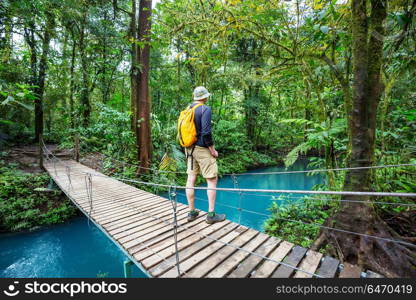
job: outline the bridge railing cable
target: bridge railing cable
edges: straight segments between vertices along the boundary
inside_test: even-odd
[[[393,168],[416,167],[416,163],[403,163],[401,164],[390,164],[369,166],[357,167],[332,168],[322,169],[298,170],[281,171],[267,172],[255,172],[233,173],[222,173],[221,176],[233,176],[266,175],[275,175],[296,174],[309,173],[313,174],[315,173],[332,172],[336,172],[352,170],[377,169]],[[126,165],[159,173],[187,174],[187,171],[175,171],[165,170],[153,168],[143,167],[137,164],[134,164],[119,160],[112,157],[104,154],[100,152],[96,152],[107,158],[118,163]]]
[[[71,167],[62,160],[57,157],[45,147],[44,151],[46,160],[54,165],[54,170],[55,176],[59,177],[58,173],[58,169],[56,168],[56,164],[60,164],[65,167],[68,183],[72,182],[70,176],[71,171]],[[92,190],[93,192],[92,176],[97,174],[82,172],[77,172],[84,175],[85,185],[86,194],[89,202],[88,224],[92,216],[93,210],[93,197]],[[158,257],[168,265],[176,266],[178,269],[178,275],[182,274],[186,275],[186,272],[181,272],[179,268],[179,255],[177,252],[177,261],[174,265],[169,262],[165,258],[155,251],[145,243],[141,239],[136,237],[135,239],[141,246],[149,251],[154,255]],[[177,229],[178,227],[176,217],[176,208],[177,204],[173,202],[174,216],[174,222],[173,224],[175,232],[175,246],[177,250]],[[64,189],[62,189],[66,196],[70,199],[77,205],[78,205],[74,196],[78,193],[70,193]],[[115,203],[120,204],[112,200],[112,198],[108,198]],[[151,215],[147,214],[148,217],[154,217]]]
[[[260,254],[256,252],[251,251],[228,242],[225,242],[220,239],[214,238],[201,232],[192,229],[181,224],[177,224],[177,228],[179,227],[192,232],[193,234],[201,235],[205,238],[214,242],[218,242],[224,244],[225,246],[229,246],[241,251],[243,251],[255,256],[261,257],[262,258],[273,262],[279,265],[283,265],[294,270],[305,273],[311,276],[320,277],[324,277],[317,274],[306,271],[281,261],[275,260],[266,256]],[[171,223],[159,217],[147,213],[142,211],[142,213],[154,219],[156,219],[168,225],[171,225]],[[180,277],[187,274],[182,270],[180,270],[178,266],[179,266],[178,262],[175,264],[167,264],[173,267],[177,266]],[[139,211],[141,209],[136,206],[127,204],[128,207],[135,209]],[[69,193],[66,193],[69,198],[75,201]],[[101,176],[93,173],[89,173],[91,176]],[[169,263],[165,258],[161,257],[167,263]],[[126,206],[124,203],[118,203],[123,206]],[[102,176],[100,177],[112,178],[107,176]],[[151,248],[147,246],[147,249],[151,250]],[[176,186],[171,187],[176,189]],[[175,255],[178,254],[176,250]],[[156,252],[153,254],[158,255]],[[83,173],[87,173],[89,172],[85,172]]]
[[[341,191],[309,191],[287,190],[276,190],[268,189],[270,190],[260,189],[246,189],[220,188],[198,187],[175,186],[163,184],[152,183],[140,181],[130,179],[118,178],[114,178],[117,180],[136,183],[140,184],[166,187],[170,187],[178,189],[185,189],[206,190],[229,191],[247,191],[254,192],[283,193],[313,194],[321,194],[328,195],[326,194],[345,195],[368,196],[384,196],[407,197],[416,197],[416,193],[397,193],[375,192],[363,192]],[[363,236],[369,238],[377,239],[385,241],[399,243],[408,246],[415,247],[415,245],[399,240],[390,239],[346,230],[335,228],[313,223],[309,223],[301,221],[295,221],[306,225],[317,226],[325,229],[330,230]],[[281,218],[289,222],[294,220],[287,219]],[[99,174],[94,176],[100,176]],[[360,203],[367,204],[362,202]]]
[[[197,190],[216,190],[222,192],[229,192],[238,193],[240,198],[239,206],[225,205],[240,212],[240,222],[241,220],[241,212],[243,211],[268,217],[270,215],[245,209],[241,207],[241,199],[244,194],[251,195],[272,196],[267,194],[281,194],[290,195],[297,194],[317,196],[326,196],[330,195],[335,196],[354,196],[399,197],[416,197],[416,193],[399,193],[377,192],[363,191],[365,192],[349,191],[310,191],[267,189],[247,189],[238,187],[238,182],[234,184],[234,188],[191,187],[165,184],[141,181],[127,178],[111,177],[97,173],[78,171],[54,155],[46,147],[45,158],[48,163],[53,163],[54,168],[54,172],[58,177],[58,170],[65,168],[67,177],[68,184],[71,182],[70,173],[88,175],[92,183],[92,176],[104,177],[108,179],[118,180],[124,182],[151,186],[159,188],[165,188],[169,190],[169,198],[175,196],[174,203],[172,200],[173,220],[174,236],[176,263],[171,266],[176,267],[178,272],[179,277],[186,272],[179,268],[180,263],[179,252],[177,241],[177,228],[181,228],[185,227],[184,230],[193,230],[177,223],[176,208],[176,198],[177,194],[176,190],[185,190],[190,188]],[[414,244],[399,240],[366,234],[327,226],[320,224],[312,223],[280,217],[276,218],[289,222],[318,227],[323,229],[361,236],[367,238],[378,239],[387,242],[397,243],[411,247],[416,247]],[[280,261],[276,261],[270,258],[229,243],[216,239],[197,231],[193,231],[194,234],[202,235],[206,238],[249,253],[288,267],[301,272],[307,273],[312,276],[321,277],[316,274],[310,273]],[[325,170],[309,170],[305,171],[272,172],[275,174],[302,173],[320,171]],[[360,203],[364,202],[360,200],[336,199],[331,198],[329,199],[318,199],[325,201],[346,201]],[[370,168],[413,166],[416,164],[402,164],[400,165],[395,165],[375,166]],[[372,201],[364,204],[380,203],[378,204],[404,205],[413,205],[408,203],[396,203],[374,202]],[[90,191],[86,184],[86,191],[87,197],[91,197],[90,216],[92,212],[92,186]],[[150,214],[149,217],[156,219],[167,224],[172,225],[172,223],[156,216]],[[358,168],[347,168],[331,169],[334,170],[367,169],[371,167],[362,167]],[[263,175],[272,174],[273,173],[258,173]],[[141,209],[133,205],[133,209]],[[125,205],[121,202],[120,205]],[[246,173],[251,175],[252,173]]]
[[[286,263],[271,258],[260,254],[256,252],[250,251],[246,249],[229,242],[222,241],[222,239],[214,238],[199,231],[193,229],[182,224],[177,224],[176,228],[182,228],[193,233],[193,234],[200,235],[209,240],[220,243],[226,246],[232,247],[238,250],[249,253],[249,254],[260,257],[264,259],[275,263],[279,265],[283,265],[294,270],[305,273],[311,276],[320,277],[324,277],[317,274],[306,271]],[[172,223],[162,218],[152,215],[154,214],[144,212],[138,207],[134,205],[130,204],[119,203],[114,201],[114,203],[118,203],[121,206],[130,207],[128,208],[134,209],[149,217],[162,222],[167,225],[172,226]],[[179,264],[177,263],[174,264],[170,263],[171,268],[178,267]],[[187,273],[183,270],[179,270],[181,276]],[[179,255],[179,248],[174,255]],[[177,244],[174,245],[177,247]]]

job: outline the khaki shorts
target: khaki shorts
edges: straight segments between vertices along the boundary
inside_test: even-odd
[[[192,156],[187,158],[187,174],[192,175],[196,175],[201,174],[205,178],[215,178],[218,174],[218,168],[216,158],[212,156],[208,148],[197,146],[195,146]],[[192,147],[191,147],[185,150],[188,155],[192,152]],[[192,158],[193,156],[193,167],[192,164]]]

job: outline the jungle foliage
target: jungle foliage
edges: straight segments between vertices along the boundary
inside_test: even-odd
[[[209,103],[213,111],[214,140],[220,155],[219,161],[220,173],[238,173],[250,167],[282,163],[289,167],[302,155],[312,156],[310,167],[330,169],[344,167],[407,163],[415,163],[416,145],[416,55],[415,0],[386,1],[366,0],[289,0],[171,0],[153,1],[153,9],[149,11],[151,0],[3,0],[0,5],[0,147],[36,141],[42,132],[46,141],[72,149],[75,136],[80,136],[82,153],[100,152],[105,155],[103,167],[107,173],[163,183],[171,182],[184,183],[184,176],[143,170],[137,165],[177,172],[185,171],[184,155],[176,140],[176,120],[180,111],[190,103],[193,88],[204,84],[212,93]],[[272,216],[265,226],[267,232],[309,247],[325,233],[279,219],[282,215],[321,223],[334,222],[345,229],[356,226],[349,220],[360,211],[362,230],[374,230],[366,227],[375,220],[379,227],[375,231],[390,236],[391,232],[379,218],[415,214],[411,208],[385,205],[362,205],[374,201],[397,202],[400,199],[378,199],[360,198],[361,204],[354,207],[305,202],[283,207],[271,206]],[[326,185],[316,188],[416,192],[415,167],[357,172],[327,172]],[[381,266],[390,263],[372,261],[369,266],[387,275],[398,274],[396,270],[384,270]],[[356,241],[348,241],[348,256],[360,261]],[[402,230],[399,237],[415,238]],[[124,166],[111,158],[133,164]],[[365,250],[373,254],[378,245]],[[336,235],[327,240],[340,240]]]
[[[4,161],[0,161],[0,232],[17,231],[32,229],[42,226],[46,226],[63,222],[76,215],[77,210],[66,197],[63,197],[61,191],[51,192],[36,192],[35,188],[44,188],[48,183],[49,179],[49,175],[38,175],[25,173],[16,169],[16,166],[5,165]]]

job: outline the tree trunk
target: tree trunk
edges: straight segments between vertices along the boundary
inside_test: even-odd
[[[150,0],[140,0],[139,13],[138,39],[142,44],[138,51],[141,68],[139,73],[138,90],[136,106],[138,113],[138,120],[139,126],[135,127],[137,128],[136,138],[138,150],[138,159],[142,168],[149,168],[151,159],[151,139],[150,116],[151,108],[149,92],[150,45],[152,1]],[[141,172],[147,169],[140,169]]]
[[[88,60],[86,50],[86,44],[85,40],[86,32],[86,25],[87,19],[88,9],[86,6],[84,9],[82,22],[80,32],[79,46],[80,54],[82,78],[82,87],[81,91],[80,100],[82,116],[82,123],[84,128],[88,127],[90,118],[91,110],[90,99],[90,80],[88,72]]]
[[[75,75],[74,68],[75,70],[76,49],[76,44],[75,37],[72,31],[71,32],[72,40],[73,40],[71,57],[70,76],[70,84],[69,91],[70,89],[69,100],[69,112],[70,124],[70,128],[74,128],[75,124],[74,119],[74,103],[75,83]]]
[[[137,94],[138,86],[138,74],[139,70],[138,67],[139,65],[137,49],[137,19],[136,21],[137,9],[136,0],[132,0],[132,12],[130,16],[131,17],[130,24],[130,34],[129,32],[131,43],[131,69],[130,73],[131,89],[130,99],[131,111],[131,129],[135,135],[136,134],[137,120],[138,120],[137,115],[137,110],[136,106],[138,93]]]
[[[13,21],[11,18],[7,17],[6,18],[4,25],[5,30],[4,35],[4,48],[2,52],[3,56],[2,55],[1,61],[6,64],[10,63],[12,52],[13,54],[13,37],[12,39],[13,33]]]
[[[28,26],[25,30],[25,38],[30,50],[30,60],[31,76],[30,83],[33,87],[33,91],[35,96],[34,104],[35,124],[35,134],[34,141],[38,143],[40,135],[43,133],[43,98],[47,66],[47,62],[49,50],[49,45],[51,38],[52,29],[54,24],[54,20],[52,15],[48,12],[42,43],[42,51],[39,63],[38,62],[38,58],[36,46],[35,31],[36,30],[34,21],[30,21]]]
[[[48,63],[48,56],[50,45],[51,36],[54,24],[54,16],[47,12],[47,18],[44,30],[44,33],[42,45],[42,52],[41,57],[39,62],[39,66],[38,83],[35,89],[36,98],[35,105],[35,129],[36,141],[38,141],[41,134],[43,134],[44,121],[43,100],[45,85],[46,74]]]
[[[349,162],[349,167],[365,167],[373,165],[377,109],[383,88],[380,77],[383,53],[383,39],[384,29],[383,25],[387,12],[387,1],[371,0],[371,16],[367,16],[366,0],[352,0],[352,19],[353,73],[354,77],[353,84],[351,122],[350,131],[352,150]],[[340,258],[344,261],[359,265],[377,272],[389,277],[416,276],[415,259],[410,256],[411,251],[400,244],[378,239],[328,230],[323,230],[322,234],[326,235],[327,242],[331,243],[337,251]],[[398,235],[383,221],[378,217],[371,203],[370,197],[363,196],[354,198],[361,202],[359,203],[345,201],[340,205],[340,209],[335,216],[327,221],[328,226],[383,238],[392,239],[397,239]],[[371,169],[360,169],[347,171],[343,190],[350,191],[371,191],[372,176]],[[370,21],[371,29],[369,33],[368,20]],[[350,198],[345,195],[344,200]]]
[[[35,23],[32,21],[30,21],[27,28],[24,29],[25,33],[25,40],[29,47],[30,53],[30,69],[31,71],[29,83],[32,87],[37,86],[38,82],[38,73],[37,69],[38,67],[37,60],[38,60],[37,56],[37,52],[35,36]],[[40,104],[41,104],[40,100],[37,96],[34,101],[35,113],[35,135],[34,139],[36,143],[39,141],[39,128],[37,128],[38,121],[39,117]],[[34,89],[35,97],[36,95],[36,90]]]

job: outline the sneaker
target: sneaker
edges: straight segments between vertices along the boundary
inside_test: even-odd
[[[211,216],[207,215],[206,219],[206,223],[211,224],[218,222],[221,222],[225,220],[226,216],[225,214],[217,214],[215,212],[213,216]]]
[[[195,210],[191,211],[188,214],[187,221],[189,222],[193,221],[198,217],[199,213],[199,211]]]

